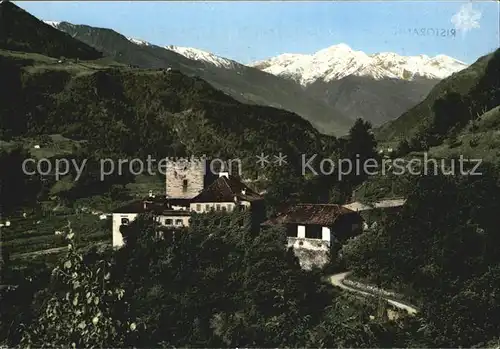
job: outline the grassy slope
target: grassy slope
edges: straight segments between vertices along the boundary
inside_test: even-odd
[[[500,106],[490,110],[482,115],[474,124],[475,126],[470,125],[463,130],[457,137],[456,141],[446,143],[430,149],[429,154],[434,157],[439,158],[454,158],[462,155],[468,159],[481,159],[485,161],[496,163],[500,162]]]

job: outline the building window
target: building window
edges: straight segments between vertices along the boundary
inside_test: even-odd
[[[239,212],[240,211],[244,211],[245,209],[245,205],[240,205],[242,204],[238,205]]]
[[[322,229],[320,226],[312,225],[311,225],[306,227],[305,236],[305,238],[316,239],[321,239],[322,237]]]
[[[207,204],[205,206],[205,212],[211,211],[210,210],[210,206],[211,205]]]
[[[176,225],[180,226],[184,224],[183,223],[182,219],[177,219],[176,221]]]
[[[124,225],[130,224],[129,223],[129,219],[127,218],[122,218],[121,220],[121,224]]]
[[[172,225],[172,219],[165,219],[165,225]]]
[[[225,212],[227,211],[227,208],[224,204],[222,207],[222,211]]]
[[[221,210],[221,205],[220,204],[216,204],[216,210],[219,211]]]
[[[197,212],[201,212],[202,211],[201,204],[197,204],[196,206],[196,210]]]
[[[230,213],[232,210],[233,206],[230,204],[227,205],[227,209]]]
[[[187,190],[188,185],[188,181],[189,180],[185,179],[183,181],[183,191],[186,192]]]

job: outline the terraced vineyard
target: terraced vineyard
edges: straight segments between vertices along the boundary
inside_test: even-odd
[[[111,241],[111,220],[100,220],[99,217],[91,214],[75,214],[71,215],[56,215],[37,217],[18,218],[10,219],[10,226],[1,228],[1,243],[2,251],[7,251],[13,258],[17,255],[24,254],[62,247],[68,245],[61,236],[54,233],[57,231],[62,231],[69,221],[75,233],[76,237],[77,247],[81,247],[91,245],[97,243]]]

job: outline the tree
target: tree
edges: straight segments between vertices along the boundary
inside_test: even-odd
[[[423,332],[428,346],[470,346],[494,338],[500,332],[500,304],[494,288],[500,279],[500,235],[497,228],[500,223],[497,213],[500,209],[500,191],[496,169],[489,166],[482,166],[483,176],[424,176],[419,179],[401,212],[390,220],[384,222],[379,231],[366,234],[350,246],[350,250],[345,253],[349,265],[359,274],[401,289],[413,289],[422,301],[421,313],[425,324]]]
[[[302,196],[305,180],[303,175],[295,172],[285,167],[274,166],[268,172],[268,181],[267,192],[265,196],[266,206],[269,216],[273,215],[282,208],[299,202]]]
[[[348,159],[352,167],[352,169],[343,180],[347,183],[350,191],[355,187],[362,183],[369,175],[365,170],[365,162],[370,159],[378,160],[379,158],[376,149],[377,143],[373,134],[371,124],[367,121],[361,119],[357,119],[351,128],[348,135],[347,141],[344,147],[343,154],[344,159]]]
[[[74,234],[68,223],[69,231],[65,234],[68,241],[68,253],[59,266],[53,270],[53,280],[51,286],[53,292],[39,310],[33,322],[29,324],[23,334],[21,341],[22,347],[71,347],[75,348],[86,347],[108,347],[125,345],[130,336],[137,328],[137,322],[124,320],[115,316],[117,312],[122,314],[127,305],[122,303],[124,290],[112,286],[110,271],[110,263],[101,259],[91,266],[83,264],[82,255],[77,252],[73,242]]]
[[[396,150],[396,156],[403,156],[408,154],[412,149],[407,139],[404,139],[400,141]]]
[[[19,145],[12,149],[6,151],[0,149],[0,189],[1,193],[0,198],[0,206],[4,215],[9,214],[21,207],[32,205],[36,202],[36,198],[41,189],[41,183],[37,174],[30,175],[23,170],[23,162],[29,158],[29,154]],[[35,172],[37,171],[28,165],[33,163],[28,162],[26,171]]]

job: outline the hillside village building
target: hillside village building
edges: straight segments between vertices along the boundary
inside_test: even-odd
[[[286,228],[289,244],[304,248],[309,245],[322,246],[329,249],[332,241],[339,240],[343,240],[361,233],[361,227],[362,219],[356,212],[336,204],[297,204],[279,213],[274,217],[262,223],[262,226],[272,226],[281,225]]]
[[[282,226],[286,229],[287,235],[288,246],[293,248],[303,267],[309,268],[313,265],[321,266],[328,262],[328,254],[332,246],[337,243],[342,243],[351,237],[359,235],[362,231],[362,219],[359,214],[349,209],[336,204],[297,204],[279,213],[274,217],[262,223],[262,227],[275,226]]]
[[[189,226],[192,213],[227,212],[246,210],[255,208],[257,213],[262,206],[262,197],[235,177],[226,172],[220,172],[216,178],[207,167],[206,162],[202,159],[191,159],[191,161],[168,162],[166,170],[166,196],[153,196],[151,192],[149,197],[132,203],[119,208],[113,212],[113,247],[120,248],[124,243],[120,228],[129,224],[141,214],[152,213],[161,228],[178,229]]]

